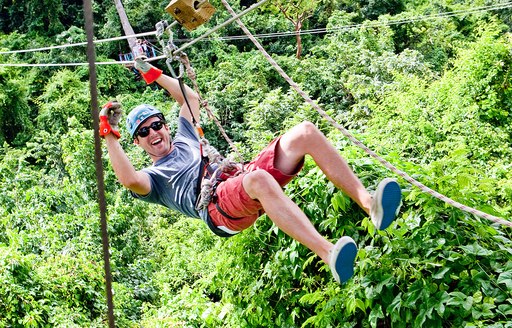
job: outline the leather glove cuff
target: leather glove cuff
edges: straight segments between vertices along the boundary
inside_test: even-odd
[[[140,71],[141,74],[143,78],[148,85],[154,82],[162,75],[163,71],[157,68],[153,67],[152,67],[146,72]]]

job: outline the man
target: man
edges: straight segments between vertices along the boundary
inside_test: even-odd
[[[357,247],[353,239],[345,235],[335,244],[322,237],[299,207],[284,193],[282,187],[294,178],[302,168],[305,154],[310,155],[332,183],[348,195],[368,214],[378,229],[386,229],[396,217],[401,201],[401,192],[398,183],[391,179],[383,179],[372,198],[344,160],[321,132],[311,122],[303,122],[276,139],[251,162],[245,165],[242,173],[227,179],[216,186],[213,200],[204,210],[196,211],[195,204],[197,199],[201,160],[198,138],[192,122],[199,121],[200,113],[199,97],[191,88],[183,85],[184,93],[180,88],[179,82],[141,59],[137,59],[135,65],[148,84],[156,82],[168,91],[181,106],[178,121],[178,128],[174,141],[170,136],[164,117],[159,110],[149,105],[140,105],[133,109],[127,117],[127,126],[135,145],[142,147],[153,161],[153,166],[137,171],[130,162],[119,143],[118,125],[121,112],[119,105],[108,103],[100,113],[100,133],[105,139],[112,167],[120,182],[129,189],[135,198],[162,205],[179,211],[191,217],[202,218],[213,232],[221,236],[231,236],[251,226],[263,211],[281,230],[313,251],[330,267],[335,280],[340,283],[345,282],[352,276]]]

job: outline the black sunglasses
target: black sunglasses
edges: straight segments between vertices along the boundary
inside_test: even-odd
[[[152,130],[157,131],[161,129],[166,122],[162,120],[160,121],[156,121],[152,123],[148,126],[140,128],[136,133],[136,136],[140,136],[140,137],[144,138],[148,136],[150,132],[150,129],[154,129]]]

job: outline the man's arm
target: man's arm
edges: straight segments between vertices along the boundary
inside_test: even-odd
[[[109,158],[115,174],[122,185],[137,194],[146,195],[151,191],[151,185],[149,176],[145,173],[141,171],[136,171],[134,167],[129,160],[115,135],[109,134],[104,136],[106,143]]]
[[[146,62],[141,58],[137,58],[135,61],[135,68],[140,72],[147,84],[150,84],[156,82],[168,91],[171,96],[180,104],[181,108],[179,115],[185,118],[191,122],[195,121],[200,122],[200,106],[198,94],[192,89],[184,84],[183,85],[183,91],[178,80],[167,75],[163,74],[162,70],[159,69]],[[186,96],[185,99],[184,92]]]
[[[145,195],[149,193],[151,189],[151,185],[149,177],[146,173],[140,171],[136,171],[123,150],[118,140],[121,136],[118,130],[118,126],[122,113],[121,106],[115,99],[105,104],[101,109],[99,117],[100,122],[99,127],[99,135],[105,139],[111,164],[118,179],[125,187],[138,194]]]
[[[191,88],[184,84],[183,85],[186,97],[186,101],[182,91],[179,84],[178,80],[169,76],[162,74],[156,81],[159,85],[166,89],[175,100],[179,103],[181,107],[179,115],[187,119],[188,121],[193,122],[192,115],[194,115],[195,120],[200,123],[200,108],[199,97],[197,93]]]

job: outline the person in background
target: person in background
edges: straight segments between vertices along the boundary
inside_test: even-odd
[[[147,41],[148,40],[143,40],[142,43],[142,47],[143,51],[147,58],[153,57],[152,56],[152,55],[150,47]]]
[[[135,45],[132,49],[133,54],[133,58],[137,58],[142,56],[145,55],[145,52],[143,48],[142,41],[139,39],[138,38]]]

